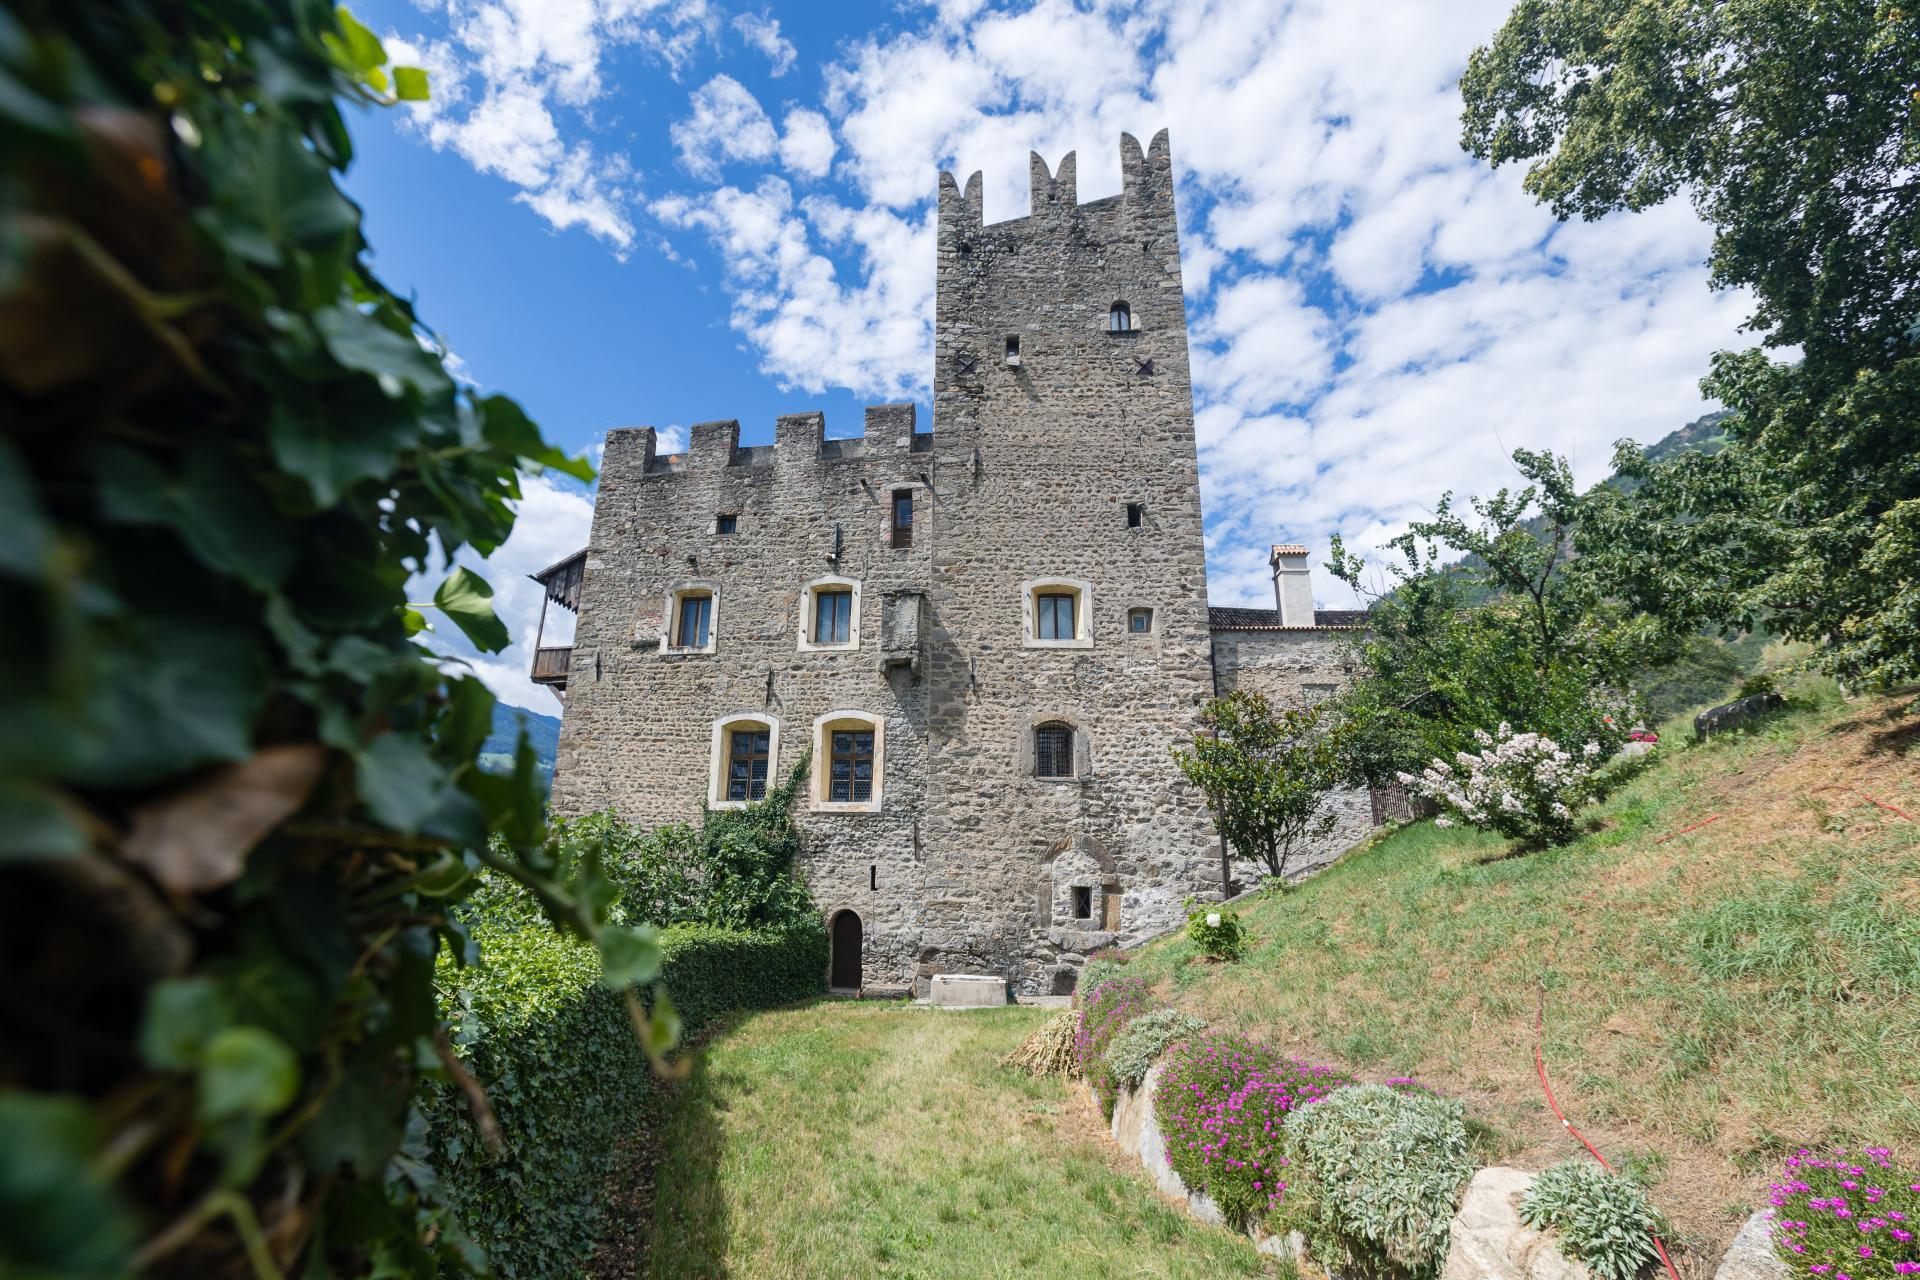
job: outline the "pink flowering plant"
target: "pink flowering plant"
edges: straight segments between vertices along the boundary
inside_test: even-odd
[[[1596,798],[1595,775],[1604,758],[1601,743],[1589,740],[1575,753],[1540,733],[1517,733],[1504,721],[1493,735],[1476,729],[1480,752],[1458,751],[1454,764],[1435,758],[1420,774],[1398,773],[1397,778],[1415,794],[1433,800],[1466,824],[1541,845],[1566,843],[1575,834],[1574,812]],[[1437,820],[1448,826],[1448,817]]]
[[[1204,1035],[1175,1044],[1167,1052],[1154,1103],[1168,1163],[1191,1189],[1205,1191],[1230,1219],[1243,1223],[1263,1219],[1277,1209],[1287,1188],[1286,1160],[1279,1155],[1282,1128],[1289,1114],[1351,1082],[1328,1067],[1309,1065],[1242,1038],[1224,1035]]]
[[[1089,989],[1081,1006],[1079,1023],[1074,1042],[1080,1073],[1092,1086],[1105,1115],[1110,1117],[1117,1097],[1118,1083],[1106,1063],[1106,1049],[1123,1028],[1136,1017],[1163,1006],[1153,995],[1147,980],[1120,976],[1101,983]]]
[[[1821,1154],[1804,1148],[1790,1159],[1770,1190],[1775,1248],[1794,1275],[1829,1280],[1888,1280],[1920,1274],[1920,1169],[1898,1165],[1887,1148],[1869,1148],[1855,1155],[1841,1148]]]

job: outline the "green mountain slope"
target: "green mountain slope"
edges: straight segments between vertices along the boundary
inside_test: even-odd
[[[561,721],[557,718],[500,703],[495,706],[491,732],[481,747],[481,767],[498,772],[511,771],[519,733],[524,729],[533,748],[543,778],[550,783],[555,765]]]

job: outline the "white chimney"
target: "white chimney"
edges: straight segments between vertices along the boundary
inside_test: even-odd
[[[1307,546],[1297,544],[1279,544],[1273,546],[1270,558],[1272,568],[1277,608],[1282,626],[1312,627],[1316,625]]]

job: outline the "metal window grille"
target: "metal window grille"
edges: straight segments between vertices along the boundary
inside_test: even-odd
[[[719,514],[716,518],[715,532],[719,535],[734,535],[737,531],[737,514]]]
[[[737,730],[732,732],[728,764],[728,781],[726,798],[730,801],[758,800],[764,798],[766,792],[769,762],[770,732],[763,730]]]
[[[1044,778],[1065,778],[1074,776],[1073,755],[1073,732],[1071,726],[1059,723],[1049,723],[1035,729],[1035,775]]]
[[[830,736],[830,766],[828,799],[833,802],[866,802],[872,799],[874,736],[872,731],[832,730]]]
[[[1092,888],[1088,886],[1074,886],[1072,891],[1073,897],[1073,914],[1075,919],[1087,919],[1091,917],[1093,911],[1092,900]]]

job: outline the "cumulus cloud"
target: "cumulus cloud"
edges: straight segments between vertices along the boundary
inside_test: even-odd
[[[793,43],[782,36],[779,21],[768,14],[743,13],[734,18],[732,25],[747,44],[765,56],[770,64],[770,74],[777,79],[791,69],[797,59],[797,51]]]
[[[785,119],[785,130],[779,145],[779,152],[782,163],[788,170],[810,178],[822,178],[828,174],[836,149],[830,125],[826,117],[816,110],[797,108],[788,113]]]
[[[773,156],[781,144],[772,122],[754,95],[730,75],[715,76],[690,95],[691,114],[673,123],[669,132],[685,169],[696,178],[714,182],[728,161],[763,161]]]

